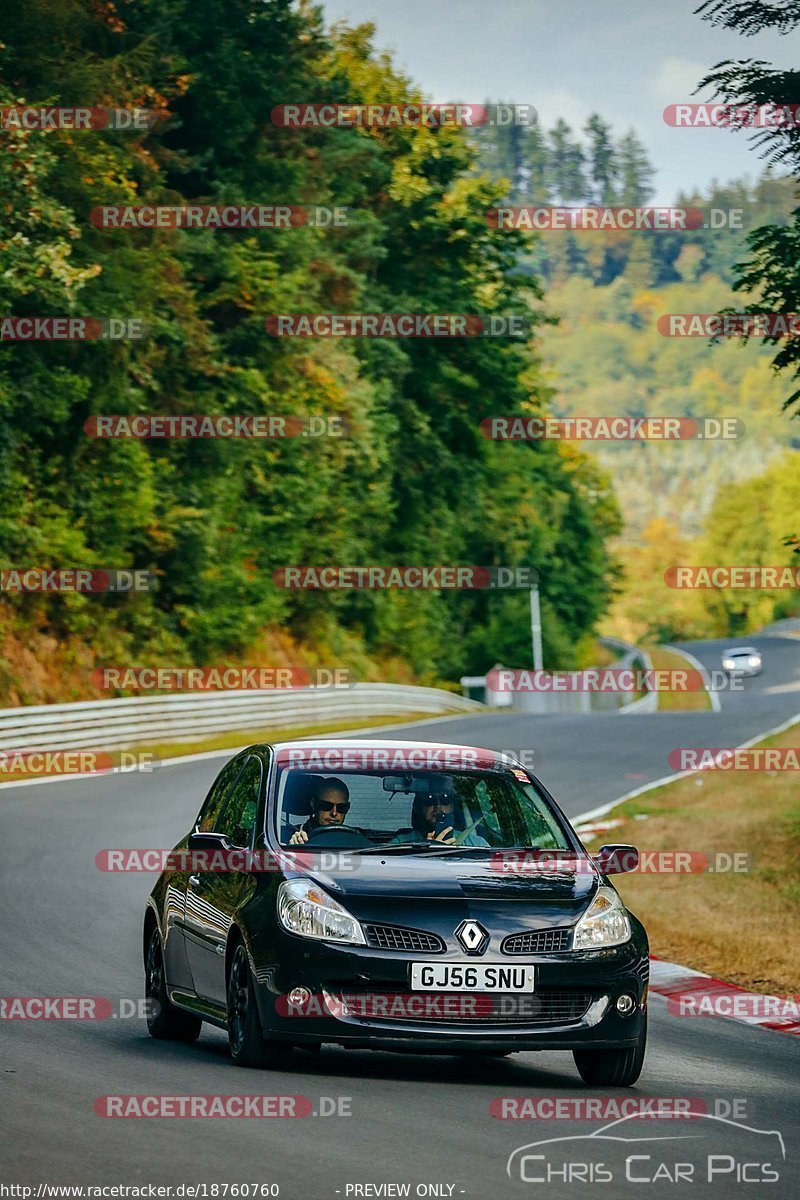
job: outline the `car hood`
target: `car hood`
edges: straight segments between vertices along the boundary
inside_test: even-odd
[[[581,910],[600,882],[600,873],[584,858],[579,869],[574,868],[515,874],[505,872],[488,857],[484,859],[431,856],[427,858],[408,855],[386,857],[352,854],[345,864],[334,870],[316,870],[312,860],[302,874],[313,879],[331,894],[338,897],[377,897],[402,900],[424,899],[524,902],[568,904],[573,901]]]

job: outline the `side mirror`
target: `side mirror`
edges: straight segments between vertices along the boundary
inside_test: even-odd
[[[202,832],[194,831],[189,835],[188,846],[189,850],[204,851],[223,850],[227,850],[231,849],[231,844],[226,835],[216,832]]]
[[[639,864],[639,851],[634,846],[622,844],[604,845],[593,858],[600,871],[605,875],[625,873],[635,870]]]

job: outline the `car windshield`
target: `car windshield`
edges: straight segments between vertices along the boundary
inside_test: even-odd
[[[551,806],[521,769],[444,771],[409,771],[398,775],[369,769],[325,775],[291,767],[279,767],[274,807],[281,846],[302,844],[310,850],[334,848],[367,851],[372,847],[423,852],[459,847],[466,851],[501,848],[534,848],[544,850],[573,850],[573,846]]]

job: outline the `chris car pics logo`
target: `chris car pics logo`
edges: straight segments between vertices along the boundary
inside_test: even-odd
[[[690,1185],[712,1184],[721,1190],[730,1185],[779,1183],[786,1156],[784,1138],[779,1130],[765,1130],[701,1111],[670,1114],[662,1133],[657,1119],[632,1114],[601,1127],[590,1134],[540,1139],[516,1148],[508,1157],[506,1170],[509,1178],[527,1184],[548,1185],[547,1194],[574,1194],[574,1184],[602,1183]],[[691,1121],[683,1132],[681,1118]]]

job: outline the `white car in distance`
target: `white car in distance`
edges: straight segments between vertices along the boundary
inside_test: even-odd
[[[743,646],[728,649],[722,653],[722,667],[730,674],[753,676],[761,673],[763,666],[761,654],[758,650],[752,647]]]

